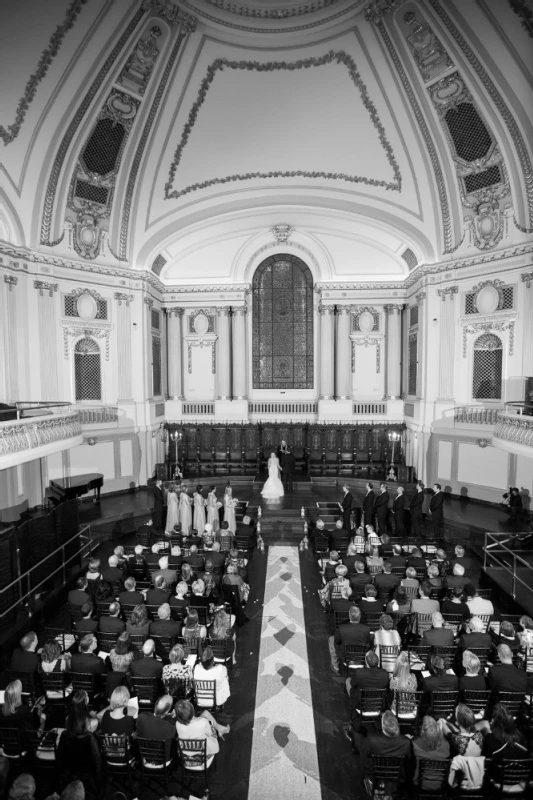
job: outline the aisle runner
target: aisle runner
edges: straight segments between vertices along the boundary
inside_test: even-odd
[[[249,800],[280,799],[289,797],[293,800],[320,800],[321,796],[305,631],[304,623],[298,551],[296,547],[274,546],[269,548],[258,671],[249,791]]]

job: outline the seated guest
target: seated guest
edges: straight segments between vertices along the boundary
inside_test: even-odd
[[[341,598],[336,597],[331,599],[330,607],[333,612],[343,612],[347,613],[353,605],[351,598],[352,594],[351,586],[341,586]]]
[[[401,734],[398,721],[391,711],[385,711],[381,719],[381,733],[370,733],[365,736],[351,728],[345,732],[351,740],[355,749],[360,754],[363,779],[372,782],[373,766],[372,756],[391,757],[404,757],[402,767],[403,773],[400,779],[400,783],[404,783],[406,774],[410,771],[410,761],[412,753],[411,740]],[[393,794],[398,788],[397,784],[385,783],[384,790],[386,794]],[[356,670],[361,673],[364,670]]]
[[[507,644],[513,653],[513,656],[517,654],[520,648],[520,642],[519,638],[515,632],[515,629],[512,623],[507,620],[503,620],[500,625],[500,630],[498,635],[494,637],[494,646],[496,647],[500,644]]]
[[[142,594],[136,590],[136,583],[135,578],[130,576],[124,581],[124,591],[119,593],[118,600],[121,605],[125,604],[128,605],[136,605],[144,603],[145,600],[143,594]]]
[[[131,737],[135,730],[134,708],[127,709],[130,698],[130,693],[125,686],[119,686],[112,691],[109,706],[104,712],[100,722],[100,729],[103,735],[110,735]]]
[[[454,691],[458,690],[458,679],[456,675],[447,673],[445,663],[441,656],[435,655],[430,658],[431,670],[433,674],[423,679],[423,689],[425,693]]]
[[[194,706],[187,700],[179,700],[175,708],[176,726],[176,733],[179,739],[206,739],[207,766],[211,764],[215,754],[219,752],[219,745],[217,735],[223,738],[225,734],[229,732],[229,726],[224,726],[218,723],[209,711],[205,710],[199,716],[195,716]]]
[[[419,588],[420,583],[416,576],[417,575],[415,567],[406,567],[406,578],[402,579],[400,585],[405,588],[409,587],[412,588]]]
[[[440,589],[443,585],[443,581],[439,574],[439,570],[437,566],[433,564],[430,564],[427,570],[428,576],[428,582],[432,588]]]
[[[106,601],[109,605],[114,599],[114,595],[110,582],[100,580],[98,581],[94,581],[92,586],[94,599],[95,603],[103,605]]]
[[[210,603],[210,599],[204,595],[205,591],[205,583],[199,579],[194,581],[191,587],[192,592],[190,598],[191,606],[208,610]]]
[[[93,712],[89,708],[89,699],[86,691],[75,691],[72,696],[66,721],[66,728],[61,735],[59,742],[57,756],[57,766],[62,778],[69,779],[74,776],[89,785],[94,781],[99,785],[103,776],[103,766],[99,748],[94,733],[98,727],[98,720]]]
[[[169,663],[163,667],[162,676],[162,680],[167,692],[175,698],[186,698],[192,695],[193,689],[193,673],[192,666],[187,663],[183,647],[179,644],[175,644],[169,652]]]
[[[481,664],[480,660],[477,655],[468,650],[464,650],[462,658],[462,664],[465,674],[459,679],[459,687],[461,691],[485,691],[487,688],[486,680],[483,674],[480,674]]]
[[[215,541],[212,548],[212,551],[209,556],[210,559],[213,563],[215,570],[221,570],[225,562],[225,553],[221,552],[220,542]]]
[[[459,703],[455,710],[455,724],[444,720],[440,720],[440,724],[444,733],[450,740],[452,751],[452,755],[457,755],[469,757],[478,757],[482,755],[484,737],[484,733],[475,726],[476,721],[473,711],[463,703]]]
[[[471,615],[469,607],[463,599],[463,588],[459,586],[451,590],[451,596],[443,598],[441,602],[441,613],[446,614],[461,615],[465,620],[470,618]]]
[[[337,549],[337,543],[348,538],[349,532],[343,528],[343,522],[340,518],[335,522],[335,526],[329,533],[329,545],[330,549]]]
[[[439,761],[448,759],[450,755],[450,744],[444,736],[439,722],[429,715],[423,717],[419,735],[412,740],[413,750],[413,754],[416,759],[416,764],[413,782],[418,785],[420,761],[423,759],[438,760]],[[432,791],[441,789],[440,781],[431,782],[431,780],[425,780],[424,789]]]
[[[124,574],[122,569],[118,567],[119,562],[117,556],[113,555],[108,558],[108,567],[102,570],[102,580],[108,581],[111,584],[118,584],[122,585],[124,580]]]
[[[228,658],[233,655],[235,648],[235,636],[232,622],[235,619],[222,608],[216,611],[214,617],[213,622],[208,629],[208,633],[210,640],[217,642],[226,641],[226,657]],[[220,660],[215,657],[215,661]]]
[[[366,625],[361,623],[361,610],[356,606],[352,606],[349,611],[349,621],[338,626],[334,636],[329,636],[328,643],[332,669],[335,673],[339,674],[339,660],[344,659],[343,646],[346,644],[370,647],[371,641],[371,629]]]
[[[196,665],[194,669],[194,681],[215,681],[215,688],[216,706],[223,706],[230,696],[230,689],[227,669],[225,665],[215,662],[213,650],[210,646],[206,646],[202,653],[200,661]],[[202,706],[202,701],[197,699],[198,708]]]
[[[401,638],[399,632],[395,630],[392,618],[387,614],[382,614],[379,621],[380,627],[374,634],[374,645],[376,653],[381,656],[382,667],[389,672],[393,672],[396,661],[396,657],[392,657],[388,655],[385,658],[381,652],[381,647],[396,647],[399,654],[401,643]]]
[[[441,609],[439,601],[430,597],[431,593],[431,585],[425,581],[423,581],[419,588],[419,598],[415,598],[412,600],[411,609],[413,613],[430,614]]]
[[[342,562],[347,568],[349,573],[355,572],[355,563],[357,559],[357,551],[355,546],[352,542],[347,546],[346,555],[342,558]]]
[[[383,574],[377,574],[374,579],[374,584],[378,590],[378,592],[384,593],[386,592],[390,597],[394,590],[400,583],[401,579],[399,575],[392,575],[392,565],[390,561],[387,560],[383,562]]]
[[[386,609],[387,613],[400,613],[405,614],[411,612],[411,599],[406,596],[404,587],[398,586],[394,591],[392,600],[388,601]]]
[[[365,524],[367,546],[371,549],[375,547],[379,547],[381,543],[381,538],[376,532],[373,525],[369,524]]]
[[[189,607],[187,616],[182,629],[182,637],[187,640],[191,639],[206,638],[207,631],[205,626],[199,624],[198,613],[195,609]]]
[[[141,544],[135,546],[133,557],[129,560],[128,569],[131,576],[137,580],[141,580],[144,581],[149,580],[149,574],[147,562],[143,554],[144,549]]]
[[[366,558],[366,564],[368,568],[378,568],[382,569],[384,563],[383,559],[379,554],[379,547],[372,547],[371,552],[372,554]]]
[[[144,556],[147,563],[148,569],[150,574],[159,568],[159,560],[161,556],[159,555],[160,546],[157,542],[156,544],[152,546],[151,551],[145,552]]]
[[[160,678],[162,673],[163,666],[162,662],[157,660],[155,656],[155,642],[151,639],[147,639],[144,643],[142,649],[142,654],[138,657],[133,659],[130,666],[131,675],[135,677],[153,677]]]
[[[79,652],[71,655],[71,671],[77,673],[90,673],[94,675],[103,675],[106,671],[104,661],[94,653],[98,648],[98,643],[96,637],[92,634],[88,634],[83,637],[79,643]]]
[[[214,566],[210,558],[207,558],[205,562],[204,572],[198,574],[198,579],[203,581],[205,588],[205,593],[207,596],[211,595],[212,591],[220,585],[221,581],[221,576],[213,572]]]
[[[396,692],[415,692],[417,689],[417,679],[414,673],[410,669],[409,652],[403,651],[398,655],[393,667],[392,673],[390,675],[390,681],[389,688],[394,692],[393,705],[393,710],[395,710],[396,696]]]
[[[442,614],[438,611],[432,612],[432,628],[428,630],[424,631],[422,638],[422,645],[429,645],[432,647],[451,647],[454,643],[454,634],[452,629],[448,629],[444,627],[444,620]]]
[[[164,576],[160,575],[155,579],[154,588],[149,589],[146,594],[146,603],[150,605],[161,605],[161,604],[169,601],[170,593],[167,589],[167,585]]]
[[[456,564],[460,564],[464,569],[466,571],[472,569],[472,560],[465,555],[465,550],[463,546],[459,544],[455,546],[455,555],[451,562],[453,568]]]
[[[521,616],[519,621],[520,629],[518,636],[523,650],[533,648],[533,619],[527,615]]]
[[[177,579],[177,574],[175,570],[169,568],[169,560],[168,556],[162,556],[159,560],[159,569],[152,573],[152,582],[155,586],[158,577],[163,577],[167,587],[176,583]]]
[[[193,571],[191,565],[186,562],[182,564],[181,571],[181,575],[180,580],[186,582],[189,588],[196,579],[196,575]]]
[[[35,632],[30,631],[20,640],[19,647],[15,649],[11,657],[10,668],[13,671],[19,671],[33,674],[37,672],[40,663],[40,659],[36,652],[38,642],[38,638]]]
[[[514,666],[513,661],[513,653],[509,646],[505,644],[500,644],[497,648],[498,656],[500,663],[493,666],[489,669],[488,676],[488,686],[495,692],[512,692],[525,694],[527,689],[527,674],[524,669]]]
[[[80,606],[92,600],[92,598],[88,590],[88,581],[86,577],[80,577],[76,582],[76,588],[68,592],[67,598],[68,604]]]
[[[128,560],[125,555],[124,547],[120,546],[114,547],[114,554],[117,559],[117,567],[125,573],[127,570],[128,564]]]
[[[341,561],[339,552],[336,550],[330,550],[327,558],[319,560],[320,570],[326,581],[326,571],[330,576],[337,566],[342,563]]]
[[[365,564],[361,561],[355,561],[355,574],[349,578],[355,602],[359,601],[364,594],[365,587],[370,581],[369,575],[365,571]]]
[[[204,551],[211,550],[213,545],[215,541],[215,532],[211,523],[205,523],[204,530],[202,534],[203,544]]]
[[[494,615],[494,607],[490,599],[480,597],[477,590],[470,582],[463,587],[468,599],[466,601],[472,615]]]
[[[490,721],[484,720],[478,725],[485,734],[483,754],[486,758],[490,758],[494,767],[504,759],[513,760],[520,760],[530,757],[526,747],[527,743],[523,733],[519,730],[516,719],[500,702],[493,707]],[[496,780],[498,777],[497,770],[492,770]],[[509,794],[514,793],[509,790]]]
[[[174,720],[172,716],[173,699],[170,695],[166,695],[159,698],[155,705],[153,714],[149,713],[144,713],[140,714],[137,720],[136,730],[139,738],[165,742],[165,753],[169,763],[173,756],[173,745],[176,733]]]
[[[230,563],[226,569],[226,573],[222,579],[222,584],[227,585],[237,586],[239,591],[239,595],[241,602],[245,602],[248,598],[248,588],[241,577],[237,572],[237,567]]]
[[[22,684],[20,680],[14,680],[6,686],[4,697],[4,702],[1,708],[0,717],[0,728],[17,728],[22,735],[26,731],[38,730],[38,728],[43,729],[46,719],[43,713],[41,717],[41,723],[39,727],[38,719],[32,712],[29,706],[24,703],[22,697]]]
[[[170,598],[169,603],[170,607],[185,608],[190,605],[190,600],[187,595],[189,587],[184,581],[179,581],[176,587],[176,595]]]
[[[227,520],[220,521],[220,529],[218,533],[218,542],[220,545],[220,551],[226,552],[230,550],[232,546],[233,540],[233,535],[229,528],[229,524]]]
[[[92,618],[93,610],[93,603],[90,601],[83,604],[81,608],[82,618],[73,622],[74,631],[81,633],[95,633],[98,629],[98,621]]]
[[[466,583],[465,572],[464,567],[460,564],[454,564],[452,575],[446,575],[445,578],[447,588],[450,589],[460,588],[463,590]]]
[[[438,566],[441,577],[445,575],[448,572],[450,564],[448,557],[445,550],[438,547],[433,558],[433,562]]]
[[[70,654],[62,654],[59,643],[55,639],[50,638],[43,647],[41,654],[41,662],[39,668],[40,672],[45,674],[65,672],[68,672],[70,668]]]
[[[226,561],[226,568],[230,563],[237,567],[238,574],[242,577],[245,582],[249,581],[248,580],[248,571],[247,569],[248,559],[239,554],[239,550],[232,548],[229,552]]]
[[[476,649],[484,648],[488,652],[492,645],[492,638],[490,634],[485,632],[485,623],[478,617],[473,615],[466,626],[467,633],[463,634],[459,640],[459,648],[464,650],[473,648]]]
[[[109,607],[109,615],[101,615],[99,623],[99,630],[103,633],[111,633],[120,634],[125,628],[125,622],[120,618],[121,610],[119,602],[112,602]]]
[[[127,622],[125,627],[127,632],[132,635],[137,635],[146,637],[149,635],[150,625],[148,618],[147,610],[145,604],[139,604],[134,608],[130,618]]]
[[[198,554],[198,548],[194,543],[190,548],[190,552],[189,556],[185,557],[184,561],[189,564],[196,573],[203,570],[204,564],[204,557]]]
[[[377,599],[377,589],[369,582],[365,587],[365,596],[358,604],[362,614],[363,619],[366,619],[366,614],[369,613],[381,612],[384,606],[383,602]]]
[[[198,535],[198,530],[192,529],[190,534],[184,538],[183,543],[183,547],[189,548],[192,546],[201,547],[202,543],[202,537]]]
[[[405,568],[406,564],[406,558],[403,552],[401,544],[394,544],[392,548],[392,555],[389,560],[393,568]],[[415,572],[415,578],[416,576],[416,570]]]
[[[346,689],[350,697],[351,705],[352,709],[359,707],[362,689],[384,689],[388,688],[389,682],[389,673],[385,670],[379,667],[379,658],[375,652],[369,650],[365,657],[365,667],[353,670],[353,675],[346,680]]]
[[[86,574],[86,578],[90,585],[92,583],[96,583],[101,580],[102,580],[102,576],[100,572],[100,560],[96,558],[90,558],[88,565],[88,569]]]
[[[131,641],[130,634],[124,631],[117,638],[115,646],[109,653],[109,659],[112,666],[112,670],[115,672],[129,673],[131,663],[134,657],[134,653]]]
[[[408,557],[407,566],[415,568],[415,570],[426,570],[426,561],[422,552],[418,547],[414,547]]]
[[[150,636],[165,636],[175,638],[181,634],[181,623],[177,621],[171,620],[170,604],[166,603],[160,606],[157,613],[158,618],[151,622],[150,627]]]
[[[335,577],[326,584],[323,588],[319,590],[319,597],[323,606],[328,608],[333,596],[340,594],[342,587],[350,587],[350,582],[347,576],[347,567],[342,564],[338,564],[335,568]]]
[[[356,554],[364,554],[366,542],[365,543],[364,527],[358,527],[354,533],[350,543],[355,550]]]

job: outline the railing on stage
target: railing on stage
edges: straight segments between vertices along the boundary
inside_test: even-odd
[[[533,550],[522,550],[517,552],[515,548],[517,540],[533,537],[531,531],[515,533],[485,533],[485,544],[483,548],[484,556],[484,570],[486,574],[494,578],[500,586],[510,592],[514,600],[522,599],[524,592],[519,590],[524,590],[533,597]],[[499,580],[490,570],[504,570],[503,576],[506,580]]]

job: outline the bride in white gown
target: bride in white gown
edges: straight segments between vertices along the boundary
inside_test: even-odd
[[[268,462],[268,469],[269,475],[268,479],[264,485],[261,495],[266,499],[278,499],[284,495],[284,490],[282,482],[279,476],[280,470],[280,463],[274,452],[271,456]]]

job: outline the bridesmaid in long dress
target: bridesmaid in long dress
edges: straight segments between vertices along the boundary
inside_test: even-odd
[[[216,487],[214,485],[210,486],[207,501],[207,522],[213,526],[213,532],[217,533],[219,529],[219,511],[217,506]]]
[[[180,496],[179,508],[179,512],[182,536],[188,536],[190,533],[192,525],[192,511],[191,513],[192,500],[188,494],[187,489],[183,484]]]
[[[179,522],[178,501],[178,497],[175,490],[175,486],[168,490],[167,499],[167,514],[165,532],[169,535],[174,529],[174,525]]]
[[[206,522],[205,506],[206,502],[202,494],[203,486],[198,485],[193,499],[194,505],[193,528],[197,530],[200,536],[202,535]]]
[[[235,534],[236,528],[236,520],[235,511],[236,501],[233,497],[231,487],[227,487],[224,496],[224,521],[228,521],[228,530],[233,534]]]

